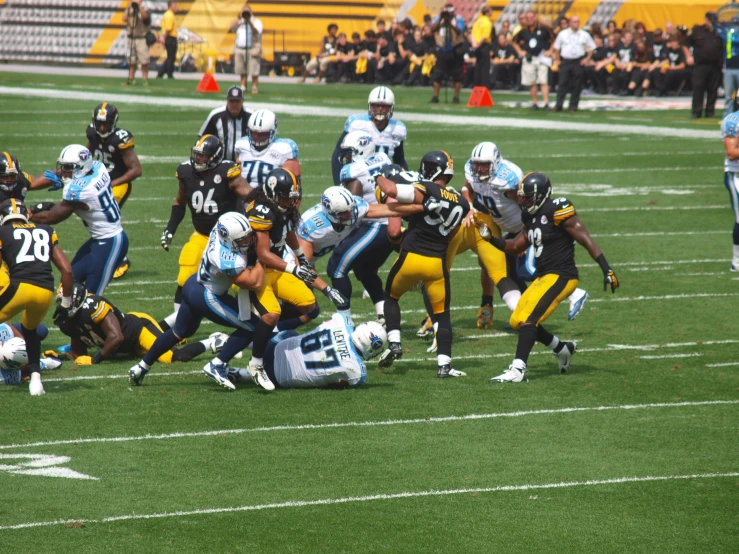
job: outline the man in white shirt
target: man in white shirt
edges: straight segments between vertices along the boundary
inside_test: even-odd
[[[570,26],[558,34],[553,47],[559,62],[559,81],[557,93],[557,99],[554,112],[562,111],[566,93],[571,92],[569,107],[570,112],[576,112],[584,84],[585,72],[584,66],[589,60],[595,48],[595,44],[590,34],[578,28],[581,22],[578,16],[572,16],[569,22]]]
[[[246,84],[249,76],[251,76],[252,84],[251,93],[254,95],[258,93],[258,80],[261,62],[263,22],[252,14],[251,7],[247,4],[241,10],[240,18],[232,26],[231,30],[236,32],[236,38],[234,48],[235,73],[241,75],[241,88],[246,92]]]

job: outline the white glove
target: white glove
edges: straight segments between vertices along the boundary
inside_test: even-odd
[[[45,394],[45,392],[41,380],[40,373],[34,371],[31,375],[31,380],[29,386],[29,391],[32,396],[40,396]]]

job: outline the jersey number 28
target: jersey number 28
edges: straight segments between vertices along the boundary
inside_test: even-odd
[[[48,232],[43,229],[38,228],[31,231],[24,229],[15,229],[13,235],[14,239],[24,241],[16,258],[16,263],[32,262],[37,260],[44,262],[48,262],[50,258],[50,238]],[[31,254],[31,248],[33,248],[33,254]]]

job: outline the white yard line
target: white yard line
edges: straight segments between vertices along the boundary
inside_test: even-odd
[[[739,361],[735,362],[730,362],[720,363],[706,364],[706,367],[726,367],[739,366]]]
[[[581,123],[569,121],[496,117],[485,116],[451,115],[432,113],[406,112],[398,115],[405,122],[441,124],[506,129],[526,129],[542,131],[548,130],[560,133],[566,131],[596,133],[612,133],[618,136],[631,135],[655,137],[707,139],[717,141],[721,136],[719,130],[704,130],[658,126],[611,124]],[[117,103],[142,104],[151,107],[158,106],[198,108],[204,110],[222,106],[223,99],[213,99],[164,97],[124,94],[106,94],[106,100]],[[298,116],[306,115],[339,118],[346,118],[361,111],[360,105],[355,109],[333,107],[305,106],[286,104],[251,102],[250,107],[254,109],[261,108],[271,109],[277,113]],[[0,86],[0,95],[21,96],[25,98],[45,98],[98,102],[100,92],[11,87]]]
[[[727,472],[723,473],[708,473],[677,475],[647,476],[633,476],[581,481],[573,481],[539,484],[505,485],[490,487],[438,490],[412,491],[352,497],[329,498],[313,500],[296,500],[264,504],[190,510],[144,514],[131,514],[107,517],[98,519],[72,519],[25,523],[0,526],[0,531],[34,528],[70,524],[87,524],[108,523],[124,521],[171,518],[241,512],[250,512],[288,508],[296,508],[366,502],[456,495],[545,490],[612,485],[631,483],[658,482],[701,479],[730,478],[739,476],[739,472]]]
[[[319,424],[288,425],[265,427],[226,429],[207,431],[175,433],[166,434],[92,438],[85,438],[0,445],[0,450],[21,448],[98,443],[115,443],[148,440],[163,440],[236,434],[272,432],[277,431],[299,431],[357,427],[376,427],[438,423],[520,417],[534,415],[549,415],[575,413],[653,409],[687,407],[730,405],[739,404],[739,400],[709,400],[705,401],[692,401],[665,403],[656,403],[586,407],[575,407],[480,414],[473,414],[462,416],[435,417],[399,420],[364,421],[354,422],[340,422]]]
[[[677,354],[655,355],[647,355],[639,356],[640,359],[665,359],[678,358],[699,357],[704,355],[701,353],[687,353],[685,354]]]

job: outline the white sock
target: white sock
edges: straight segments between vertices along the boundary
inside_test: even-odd
[[[437,322],[433,324],[433,325],[434,334],[436,334],[438,330],[439,323]]]
[[[252,356],[250,363],[251,365],[253,362],[253,365],[263,365],[263,358]]]
[[[174,326],[176,319],[179,307],[180,306],[176,304],[177,308],[174,313],[171,314],[164,319],[164,320],[171,329]]]
[[[735,266],[739,265],[739,245],[733,245],[733,262]]]
[[[351,313],[350,309],[346,310],[338,310],[339,315],[340,314],[351,318]]]
[[[523,360],[519,359],[514,359],[511,365],[511,367],[512,367],[521,371],[526,369],[526,364]]]
[[[437,362],[438,366],[448,365],[447,364],[451,365],[451,357],[444,355],[437,355]]]
[[[222,361],[219,357],[217,357],[213,359],[211,363],[215,365],[225,365],[226,362]]]
[[[401,339],[400,330],[392,330],[388,332],[388,341],[392,343],[393,342],[400,343]]]
[[[208,350],[212,349],[212,345],[213,339],[210,338],[199,341],[205,346],[206,350]]]
[[[553,336],[553,339],[549,345],[547,345],[548,348],[553,351],[557,348],[560,343],[560,341],[557,336]]]
[[[520,291],[516,290],[512,290],[505,293],[502,297],[503,300],[506,304],[509,309],[513,312],[516,308],[519,301],[521,297]]]
[[[141,360],[138,365],[147,370],[151,368],[151,367],[142,360]]]
[[[375,303],[376,314],[382,316],[384,315],[384,306],[385,302],[384,301],[380,301],[380,302]]]

